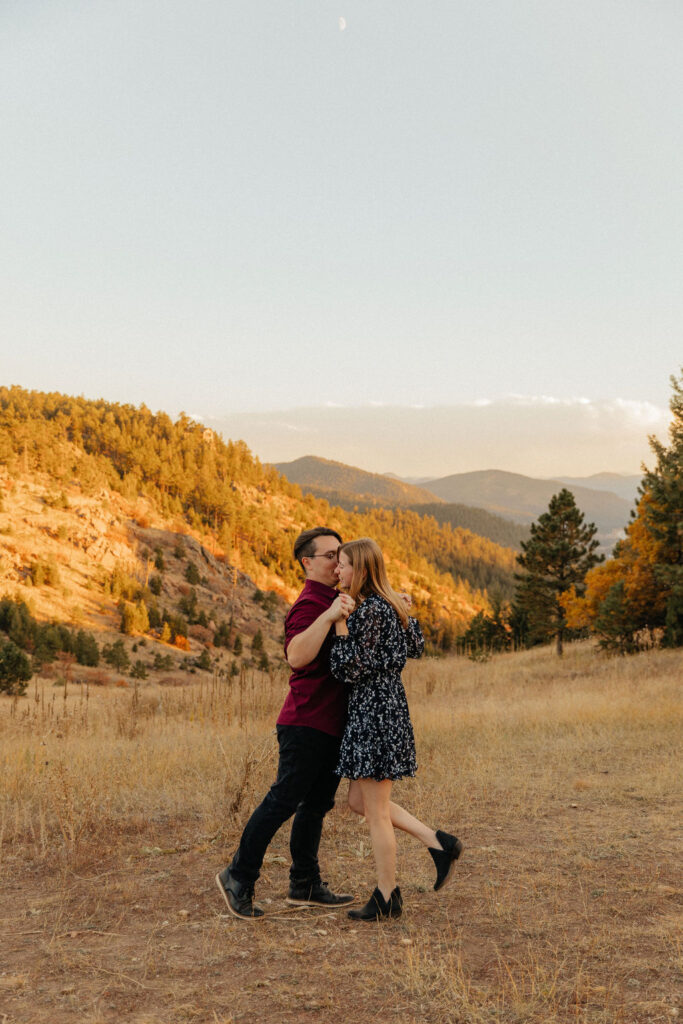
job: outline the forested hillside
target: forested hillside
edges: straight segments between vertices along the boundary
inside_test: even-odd
[[[193,532],[221,563],[249,576],[257,586],[291,600],[300,584],[300,575],[292,560],[292,539],[304,528],[325,522],[347,537],[366,535],[375,537],[385,550],[394,582],[411,590],[433,646],[448,647],[454,634],[480,609],[488,605],[487,588],[509,595],[515,554],[484,539],[408,510],[371,509],[354,514],[307,495],[271,468],[263,467],[242,442],[226,441],[183,414],[175,422],[164,413],[153,414],[146,408],[15,389],[0,388],[0,460],[6,471],[5,487],[12,487],[21,476],[48,479],[56,494],[69,487],[91,497],[103,489],[117,493],[132,506],[144,499],[178,532]]]
[[[431,516],[440,524],[450,524],[452,527],[466,529],[501,546],[519,550],[521,542],[529,537],[529,528],[481,508],[455,503],[444,502],[431,504],[413,506],[413,511],[423,516]]]

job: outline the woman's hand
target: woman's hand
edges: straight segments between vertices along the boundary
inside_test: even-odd
[[[347,593],[340,593],[335,599],[329,609],[329,615],[332,622],[336,623],[341,620],[345,621],[355,608],[355,602]]]
[[[355,602],[347,593],[340,593],[335,599],[330,607],[321,613],[307,629],[293,637],[287,648],[287,660],[292,669],[304,668],[317,658],[321,648],[327,637],[332,625],[339,631],[339,622],[346,629],[346,619],[355,608]]]
[[[346,624],[346,620],[356,607],[356,602],[347,594],[342,592],[335,600],[330,608],[331,613],[334,609],[335,617],[333,620],[335,628],[336,635],[348,635],[348,629]]]

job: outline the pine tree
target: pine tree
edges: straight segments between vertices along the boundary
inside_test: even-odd
[[[122,640],[118,639],[111,645],[104,645],[102,652],[105,661],[118,671],[122,672],[127,671],[130,666],[130,659]]]
[[[568,489],[564,489],[552,497],[548,508],[531,527],[531,538],[522,544],[522,552],[516,560],[525,573],[514,575],[517,582],[515,605],[518,614],[525,612],[528,618],[531,642],[542,642],[555,636],[557,655],[562,655],[567,623],[560,597],[573,586],[578,591],[582,590],[586,572],[603,559],[595,553],[599,543],[594,538],[598,528],[593,524],[584,525],[584,515],[576,506],[573,494]]]
[[[26,689],[26,684],[33,674],[30,661],[26,654],[14,643],[10,640],[4,644],[0,643],[0,692],[23,695]]]
[[[253,654],[261,653],[264,649],[264,644],[263,635],[260,629],[258,629],[252,640],[251,647]]]
[[[199,584],[201,581],[201,577],[198,569],[194,562],[189,561],[185,571],[185,578],[187,582],[193,585]]]
[[[672,422],[670,429],[671,444],[668,448],[651,436],[650,444],[657,458],[655,469],[646,471],[639,489],[640,495],[636,509],[626,529],[626,537],[617,544],[613,558],[589,572],[584,596],[569,592],[563,601],[570,624],[588,626],[596,633],[603,648],[621,653],[629,653],[660,642],[669,647],[683,647],[683,375],[680,380],[671,378],[674,393],[671,400]]]
[[[199,656],[196,661],[196,666],[201,669],[206,671],[211,669],[212,665],[211,657],[208,650],[205,647],[201,652]]]
[[[76,635],[74,645],[74,653],[79,664],[94,667],[98,666],[100,655],[99,648],[93,634],[87,632],[83,630],[79,630]]]
[[[651,497],[645,508],[645,525],[659,547],[655,576],[662,590],[666,591],[666,608],[664,622],[664,645],[672,647],[683,646],[683,372],[681,378],[671,377],[673,392],[670,405],[673,418],[670,428],[671,445],[668,449],[654,437],[650,437],[650,445],[657,458],[655,469],[646,472],[641,485],[642,491]]]

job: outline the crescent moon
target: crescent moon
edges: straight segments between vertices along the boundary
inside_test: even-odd
[[[340,17],[339,20],[339,30],[343,32],[346,28],[346,20],[344,17]]]

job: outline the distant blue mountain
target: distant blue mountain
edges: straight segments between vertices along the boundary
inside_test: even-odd
[[[543,480],[497,470],[487,470],[453,475],[423,482],[422,486],[447,502],[457,502],[482,508],[519,523],[531,523],[547,509],[550,499],[564,487],[572,491],[577,505],[588,522],[594,522],[598,529],[598,538],[604,550],[610,549],[623,534],[623,530],[628,523],[633,502],[612,492],[602,489],[579,486],[559,479]]]

